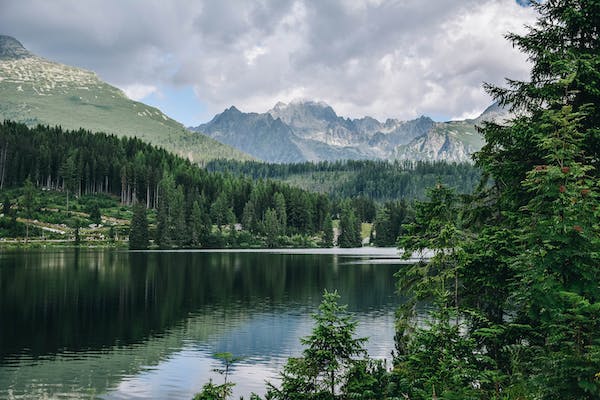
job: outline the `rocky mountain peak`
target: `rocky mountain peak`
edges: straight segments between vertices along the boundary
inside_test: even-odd
[[[270,110],[267,113],[271,115],[274,119],[280,118],[285,123],[293,127],[301,129],[324,129],[330,123],[335,121],[339,118],[332,107],[325,103],[307,100],[295,100],[287,104],[279,102]]]
[[[0,35],[0,60],[22,59],[35,56],[30,52],[19,42],[19,41],[12,37],[4,35]]]
[[[287,105],[287,104],[283,102],[280,101],[276,103],[276,104],[273,108],[273,110],[281,110],[288,106]]]

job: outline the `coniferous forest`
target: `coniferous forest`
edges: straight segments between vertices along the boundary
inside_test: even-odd
[[[96,195],[118,196],[120,203],[124,205],[142,204],[155,211],[156,226],[153,238],[159,247],[222,247],[235,244],[225,242],[225,238],[250,243],[254,243],[253,234],[269,239],[269,246],[276,246],[280,236],[294,237],[298,244],[311,244],[305,239],[322,231],[326,215],[332,212],[330,199],[325,195],[310,192],[271,180],[258,180],[227,174],[209,172],[188,161],[134,138],[119,138],[115,136],[84,131],[65,131],[58,127],[38,126],[31,129],[22,124],[5,121],[0,127],[0,140],[3,155],[0,172],[2,188],[22,187],[27,182],[36,187],[48,190],[58,190],[74,197]],[[241,237],[234,238],[237,229],[235,225],[241,223],[246,227]],[[7,199],[9,210],[11,201],[17,203],[16,199]],[[138,207],[134,215],[141,215]],[[135,230],[140,224],[132,223]],[[216,233],[212,231],[213,224],[217,229]],[[15,208],[25,209],[22,204]]]
[[[439,182],[454,188],[460,193],[470,193],[480,181],[480,170],[471,163],[451,163],[444,161],[379,161],[369,160],[325,161],[314,163],[309,162],[292,164],[271,164],[253,161],[213,160],[206,164],[207,171],[224,172],[251,177],[255,179],[272,179],[279,180],[328,194],[334,198],[355,197],[365,197],[380,202],[404,199],[411,200],[424,198],[427,188]]]
[[[412,219],[411,201],[424,196],[427,187],[438,182],[447,184],[460,192],[472,191],[480,171],[470,164],[450,164],[443,162],[394,163],[370,161],[353,161],[332,163],[276,165],[252,162],[215,161],[202,168],[188,161],[134,138],[124,138],[82,130],[70,131],[57,127],[39,126],[32,128],[6,120],[0,127],[0,189],[23,188],[27,180],[36,188],[66,194],[66,212],[75,199],[86,199],[85,211],[101,212],[94,198],[110,195],[127,207],[142,203],[151,212],[140,220],[152,219],[154,226],[142,228],[145,244],[139,247],[137,240],[130,242],[131,248],[146,248],[152,242],[160,248],[183,247],[330,246],[336,243],[341,247],[357,247],[363,244],[361,223],[372,224],[370,243],[379,246],[394,246],[403,224]],[[302,189],[284,179],[295,174],[324,173],[328,181],[339,182],[337,174],[353,171],[351,177],[321,194]],[[21,237],[28,226],[8,221],[8,211],[2,221],[6,237]],[[18,203],[25,198],[18,193],[4,195],[7,210],[25,211]],[[339,241],[327,239],[334,225],[324,226],[327,216],[340,221],[337,226]],[[142,210],[138,207],[133,216],[128,216],[136,238]],[[85,221],[70,223],[74,230]],[[30,234],[39,236],[40,232],[34,228]],[[58,216],[51,222],[66,222],[60,221]]]

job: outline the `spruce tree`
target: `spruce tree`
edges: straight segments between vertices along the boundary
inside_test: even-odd
[[[487,143],[476,156],[477,164],[489,178],[473,196],[466,197],[466,206],[455,215],[447,206],[448,202],[434,202],[427,208],[418,207],[415,224],[402,244],[408,247],[430,247],[432,238],[441,246],[431,263],[401,270],[402,281],[421,294],[433,296],[432,288],[443,283],[444,300],[438,310],[461,314],[454,325],[462,325],[455,343],[464,342],[468,352],[440,343],[454,360],[475,357],[468,365],[476,363],[485,376],[475,376],[460,385],[465,389],[472,386],[469,381],[478,381],[478,393],[460,393],[460,387],[447,387],[453,391],[440,396],[465,396],[490,397],[501,393],[508,398],[527,397],[545,399],[594,399],[600,397],[600,324],[600,230],[599,183],[600,77],[600,1],[550,0],[532,3],[539,13],[538,22],[522,35],[511,34],[507,37],[528,55],[533,65],[528,81],[508,80],[508,87],[486,87],[501,105],[512,109],[516,116],[508,122],[484,124],[481,131]],[[407,362],[405,371],[421,371],[405,380],[412,382],[427,382],[441,370],[440,359],[421,358],[418,364],[408,365],[422,355],[433,336],[411,335],[411,326],[399,333],[400,364]],[[411,393],[411,398],[431,398],[431,385],[428,392]],[[426,220],[420,209],[432,215]],[[459,382],[458,375],[445,380]]]
[[[265,214],[264,224],[264,228],[266,240],[267,247],[271,248],[275,247],[278,243],[278,237],[281,233],[280,221],[277,214],[276,209],[268,208]]]
[[[133,215],[130,226],[129,239],[129,250],[144,250],[148,248],[149,244],[148,223],[145,205],[141,203],[136,203],[133,207]]]
[[[287,216],[285,199],[282,193],[276,192],[273,197],[274,207],[277,214],[277,217],[279,221],[280,233],[284,235],[286,230],[287,224]]]
[[[323,223],[323,235],[322,239],[321,246],[329,248],[334,246],[334,237],[333,224],[331,216],[328,212],[325,216]]]
[[[338,239],[338,246],[344,248],[359,247],[362,245],[361,232],[361,222],[357,217],[353,208],[350,202],[346,201],[342,206],[342,209],[340,213],[340,222],[339,226],[340,232]]]
[[[279,399],[333,399],[338,397],[337,388],[340,386],[344,387],[354,366],[361,361],[359,356],[366,357],[366,352],[363,346],[367,338],[355,338],[356,322],[347,311],[347,306],[339,304],[339,296],[337,291],[331,292],[325,291],[318,312],[313,315],[315,325],[310,336],[300,339],[305,348],[300,358],[289,358],[281,375],[281,386],[278,388],[270,384],[268,398]]]

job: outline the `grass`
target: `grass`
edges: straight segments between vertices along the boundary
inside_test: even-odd
[[[40,124],[59,125],[64,128],[76,130],[82,128],[96,132],[102,132],[124,136],[134,136],[197,162],[201,162],[216,158],[228,158],[246,160],[251,157],[229,146],[220,143],[206,136],[188,131],[183,125],[165,115],[158,109],[129,99],[118,89],[101,81],[93,74],[86,71],[36,58],[9,62],[0,61],[0,76],[5,79],[0,81],[0,120],[8,119],[32,125]]]
[[[68,246],[75,245],[75,231],[78,226],[81,240],[81,244],[89,246],[126,246],[126,242],[120,239],[128,236],[130,219],[132,214],[130,207],[120,205],[118,197],[106,195],[69,196],[69,210],[66,206],[66,193],[55,191],[39,190],[36,195],[35,209],[30,216],[26,216],[23,209],[18,205],[22,203],[22,189],[4,190],[0,195],[1,200],[7,195],[12,205],[9,216],[0,214],[0,246],[4,247],[43,246]],[[90,218],[88,211],[92,204],[99,204],[102,222],[98,226]],[[27,226],[29,229],[29,236],[26,241]],[[155,219],[154,212],[150,211],[150,215]],[[115,239],[110,237],[114,233]],[[9,237],[10,231],[14,233]]]

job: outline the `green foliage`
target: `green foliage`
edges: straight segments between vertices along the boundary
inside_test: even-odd
[[[11,212],[11,205],[12,207],[11,201],[7,194],[5,194],[4,197],[3,203],[2,214],[5,216],[9,216]]]
[[[36,207],[36,190],[30,178],[29,177],[24,181],[22,206],[25,212],[25,216],[28,218],[31,218]]]
[[[522,35],[508,35],[511,41],[529,55],[533,65],[530,81],[509,81],[509,88],[487,87],[499,102],[514,109],[518,117],[504,125],[486,123],[481,130],[487,143],[476,156],[477,164],[491,180],[492,186],[483,184],[475,194],[460,199],[440,185],[433,190],[428,201],[416,203],[415,220],[399,243],[412,252],[427,248],[433,251],[432,260],[399,271],[401,287],[413,294],[413,300],[399,316],[396,367],[398,393],[413,398],[431,398],[435,395],[444,398],[479,398],[594,399],[600,395],[600,325],[600,269],[600,253],[598,143],[600,94],[598,87],[600,57],[597,30],[600,1],[557,0],[533,3],[540,16],[538,23]],[[419,299],[433,301],[436,306],[427,313],[427,326],[416,325],[414,311]]]
[[[457,189],[459,193],[472,192],[480,177],[479,169],[468,163],[450,163],[443,161],[396,161],[392,162],[384,161],[354,160],[330,162],[326,161],[317,163],[271,164],[253,161],[244,162],[229,160],[212,160],[206,166],[208,171],[224,172],[247,176],[256,179],[277,179],[305,189],[328,194],[336,199],[348,197],[368,200],[383,201],[424,198],[426,189],[439,181],[446,185]],[[372,221],[375,215],[375,208],[368,210],[361,207],[356,207],[363,221]]]
[[[264,229],[266,237],[266,241],[267,247],[272,248],[277,246],[278,242],[278,237],[281,233],[282,230],[280,225],[280,221],[278,217],[277,213],[274,209],[268,208],[265,214],[264,225]]]
[[[232,395],[232,389],[235,385],[232,383],[226,383],[219,385],[213,384],[211,380],[203,386],[201,392],[197,393],[193,398],[193,400],[224,400],[228,398]]]
[[[99,225],[101,224],[101,212],[98,203],[94,202],[89,205],[87,211],[89,215],[89,218],[94,224]]]
[[[327,213],[324,220],[323,227],[323,234],[321,244],[322,247],[333,247],[334,243],[334,239],[333,222],[330,214]]]
[[[313,315],[315,326],[310,336],[300,339],[305,348],[301,357],[289,359],[281,375],[281,388],[269,384],[268,398],[277,399],[333,399],[337,397],[338,387],[355,388],[357,374],[360,369],[359,363],[364,366],[365,361],[358,361],[356,357],[366,355],[363,345],[367,338],[353,338],[356,327],[356,322],[346,310],[347,306],[343,306],[338,303],[339,296],[336,291],[332,292],[325,291],[317,314]]]
[[[407,202],[403,200],[392,202],[387,202],[378,209],[373,228],[376,233],[372,242],[377,246],[392,246],[396,244],[398,238],[404,231],[403,225],[409,222],[411,217]]]
[[[134,250],[142,250],[147,249],[149,244],[148,223],[145,206],[141,203],[136,203],[133,208],[134,213],[131,222],[129,237],[129,249]]]
[[[353,208],[349,202],[344,202],[340,214],[340,222],[339,227],[340,233],[338,237],[338,246],[343,248],[362,247],[361,229],[361,222],[357,217]]]

